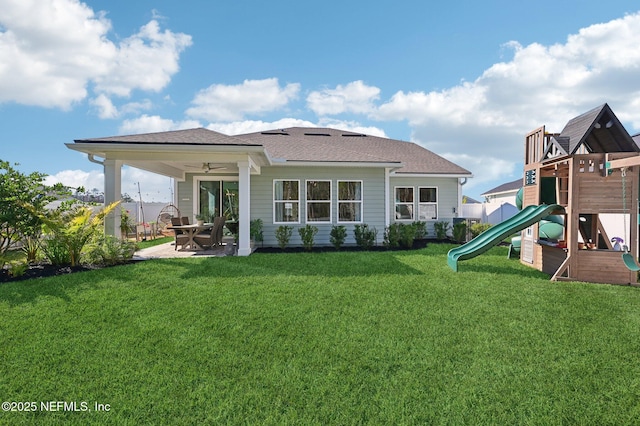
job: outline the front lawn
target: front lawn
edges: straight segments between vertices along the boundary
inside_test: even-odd
[[[0,285],[0,395],[3,401],[37,402],[36,412],[0,412],[0,424],[199,424],[542,424],[634,424],[640,416],[640,294],[639,288],[577,283],[551,283],[545,275],[507,259],[504,246],[461,264],[457,274],[446,266],[447,245],[433,244],[419,251],[276,254],[255,254],[249,257],[201,258],[157,260],[62,276]],[[106,411],[95,412],[96,402]]]

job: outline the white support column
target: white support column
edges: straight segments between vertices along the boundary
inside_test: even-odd
[[[251,170],[249,161],[237,163],[239,171],[239,215],[238,256],[247,256],[251,254],[250,239],[250,170]]]
[[[104,175],[105,183],[104,194],[105,206],[107,206],[114,202],[121,200],[121,175],[122,161],[116,160],[104,159]],[[105,217],[105,234],[120,237],[120,210],[117,208]]]
[[[385,168],[384,188],[385,194],[385,209],[384,207],[385,215],[385,227],[389,227],[391,222],[391,212],[390,207],[392,194],[391,196],[390,191],[390,168]]]

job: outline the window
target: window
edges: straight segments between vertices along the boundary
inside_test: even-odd
[[[274,180],[274,190],[273,194],[274,204],[274,223],[300,223],[299,214],[299,180]]]
[[[395,187],[395,210],[396,220],[414,220],[414,187]]]
[[[338,181],[338,222],[355,222],[360,223],[363,221],[362,208],[362,188],[363,184],[362,181]]]
[[[418,220],[422,221],[431,220],[437,220],[438,205],[437,204],[437,188],[433,187],[419,187],[418,214]]]
[[[331,223],[331,181],[319,180],[308,180],[306,183],[306,218],[307,222],[322,222]]]

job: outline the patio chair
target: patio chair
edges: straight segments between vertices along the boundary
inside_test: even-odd
[[[203,247],[210,247],[210,248],[218,246],[222,244],[222,233],[225,221],[225,217],[215,217],[214,220],[213,225],[210,231],[197,234],[193,237],[194,241],[199,245]]]
[[[188,242],[189,238],[187,234],[182,230],[173,230],[175,238],[174,247],[176,251],[178,246],[182,246]],[[181,226],[182,222],[180,218],[172,217],[171,220],[171,226]]]
[[[186,216],[185,216],[181,218],[181,224],[183,225],[187,225],[191,224],[189,222],[189,218]]]

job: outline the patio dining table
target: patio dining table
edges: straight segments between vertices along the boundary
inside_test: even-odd
[[[205,249],[194,240],[194,236],[200,232],[209,230],[213,227],[213,223],[205,223],[201,225],[196,224],[182,225],[177,225],[167,226],[167,229],[182,231],[188,236],[188,241],[181,246],[180,250],[190,249],[191,250],[203,250]]]

